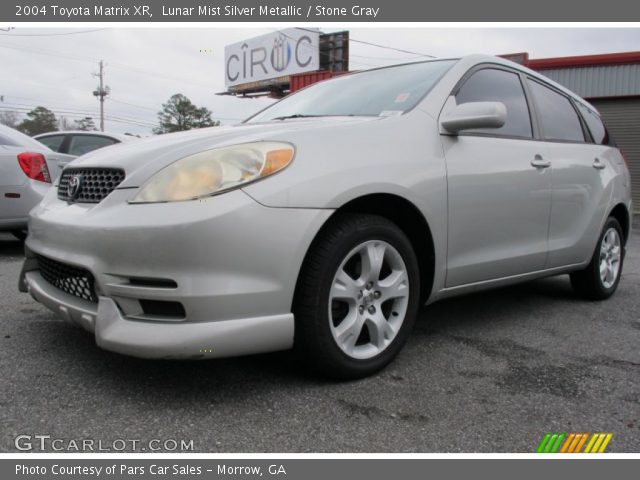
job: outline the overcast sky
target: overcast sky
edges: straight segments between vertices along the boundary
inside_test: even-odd
[[[0,110],[14,107],[24,109],[42,105],[71,120],[87,114],[98,118],[98,100],[91,94],[97,85],[97,79],[91,75],[98,70],[98,60],[106,61],[105,79],[112,92],[105,102],[106,130],[123,133],[150,134],[162,104],[174,93],[183,93],[199,106],[207,106],[223,124],[238,122],[273,101],[268,99],[245,99],[214,95],[224,90],[224,49],[225,45],[274,31],[276,29],[214,28],[121,28],[91,29],[16,28],[8,32],[0,31],[0,96],[4,96],[4,102],[0,102]],[[640,50],[640,29],[624,28],[532,28],[475,28],[461,29],[439,28],[406,29],[388,28],[349,28],[352,38],[440,57],[459,56],[472,53],[500,54],[527,51],[532,58],[603,53]],[[421,57],[352,42],[350,46],[350,68],[358,70],[404,62]],[[322,28],[323,32],[339,31],[346,28]]]

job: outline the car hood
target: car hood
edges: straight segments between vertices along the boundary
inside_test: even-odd
[[[252,124],[240,124],[232,126],[206,128],[155,136],[135,142],[118,144],[108,148],[96,150],[85,155],[70,163],[67,167],[74,168],[96,167],[109,168],[122,168],[127,176],[118,188],[129,188],[138,187],[154,174],[168,165],[182,158],[205,150],[247,142],[266,141],[287,141],[295,144],[295,140],[302,132],[307,133],[311,130],[324,130],[336,128],[343,128],[350,124],[376,121],[383,117],[320,117],[305,119],[294,119]],[[329,135],[331,132],[323,132],[318,135]]]

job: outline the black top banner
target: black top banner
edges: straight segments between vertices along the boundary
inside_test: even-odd
[[[133,0],[6,0],[0,3],[0,23],[25,22],[283,22],[310,23],[329,22],[440,22],[444,21],[521,22],[633,22],[640,20],[640,3],[627,0],[523,0],[459,0],[455,1],[383,0],[311,0],[224,0],[218,1],[196,0]]]

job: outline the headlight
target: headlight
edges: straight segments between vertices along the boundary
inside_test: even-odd
[[[137,203],[169,202],[197,199],[230,190],[265,177],[282,170],[292,161],[294,154],[294,147],[288,143],[274,142],[256,142],[209,150],[185,157],[164,168],[148,180],[130,202]]]

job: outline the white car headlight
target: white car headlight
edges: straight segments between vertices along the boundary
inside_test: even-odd
[[[144,183],[130,203],[148,203],[193,200],[230,190],[265,177],[284,169],[292,161],[294,154],[294,147],[287,143],[265,141],[212,149],[194,154],[179,160],[161,170]]]

